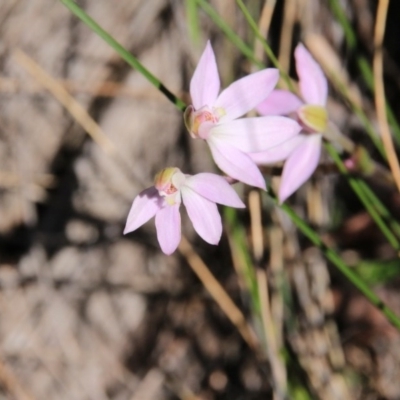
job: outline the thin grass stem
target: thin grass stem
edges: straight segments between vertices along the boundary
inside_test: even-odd
[[[286,203],[280,206],[288,215],[301,232],[316,246],[320,249],[327,259],[352,283],[373,305],[379,309],[396,328],[400,330],[400,317],[395,314],[393,310],[382,301],[369,287],[343,260],[338,253],[324,243],[319,235],[300,217]],[[269,187],[270,193],[276,202],[278,201],[271,188]]]
[[[215,10],[206,0],[195,0],[200,7],[206,12],[211,19],[224,33],[233,44],[251,61],[260,68],[264,68],[265,66],[263,62],[258,59],[254,56],[253,51],[229,26]]]
[[[399,241],[388,226],[386,222],[382,217],[380,212],[383,208],[377,209],[376,204],[377,198],[375,197],[372,202],[371,192],[367,195],[365,191],[366,184],[362,185],[360,184],[361,180],[350,175],[347,169],[334,148],[331,143],[326,143],[325,148],[338,167],[340,173],[348,179],[349,184],[382,232],[393,248],[398,251],[400,250],[400,245]]]
[[[72,0],[60,0],[70,11],[114,49],[129,65],[140,73],[154,86],[170,100],[178,109],[182,111],[186,108],[186,104],[163,85],[161,81],[157,79],[154,75],[141,64],[139,60],[126,49],[98,24],[80,7]]]
[[[235,0],[241,10],[249,25],[256,37],[261,43],[267,55],[272,63],[280,72],[281,76],[284,80],[289,90],[294,91],[294,87],[289,76],[285,70],[283,69],[278,60],[275,56],[271,48],[265,39],[260,32],[258,25],[253,18],[245,5],[242,0]]]
[[[326,258],[332,262],[347,278],[351,282],[357,287],[372,304],[379,308],[391,323],[400,330],[400,318],[384,303],[380,299],[368,286],[342,259],[335,251],[324,243],[317,232],[312,229],[305,221],[301,219],[289,205],[285,204],[279,206],[287,213],[294,223],[305,236],[325,254]],[[129,65],[138,70],[144,77],[164,94],[176,107],[182,111],[186,108],[186,104],[171,92],[153,75],[127,50],[106,32],[92,19],[75,3],[71,0],[59,0],[65,5],[80,19],[90,28],[108,43]],[[269,188],[270,194],[276,204],[279,204],[278,200],[272,189],[273,188]],[[243,326],[243,331],[251,343],[252,339],[244,325]],[[181,246],[181,251],[186,252],[192,256],[192,251]],[[200,4],[207,4],[206,8],[213,9],[203,0],[195,0]],[[236,320],[237,315],[231,318],[237,322],[242,320],[242,316]],[[250,59],[254,58],[250,49],[245,44],[245,47],[251,52]]]

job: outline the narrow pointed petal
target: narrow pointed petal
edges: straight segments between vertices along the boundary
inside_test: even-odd
[[[268,150],[263,152],[253,153],[247,153],[255,163],[259,165],[264,165],[271,164],[283,161],[287,159],[290,155],[306,138],[306,136],[301,134],[295,136],[279,145],[272,148]]]
[[[190,92],[194,108],[197,110],[206,105],[213,106],[220,90],[220,81],[215,56],[209,40],[196,68],[190,83]]]
[[[220,119],[220,121],[226,121],[235,119],[242,116],[253,109],[265,99],[266,99],[276,85],[279,79],[279,71],[273,68],[269,68],[252,74],[238,80],[221,92],[216,101],[214,106],[223,110],[225,114]]]
[[[245,204],[241,200],[238,195],[225,178],[211,173],[200,173],[186,179],[185,186],[188,187],[203,197],[213,202],[236,208],[244,208]]]
[[[155,221],[157,232],[157,237],[161,248],[164,253],[168,255],[172,254],[178,246],[181,239],[181,219],[179,209],[180,204],[176,204],[171,206],[167,205],[158,211],[156,215]]]
[[[282,175],[280,188],[279,189],[279,201],[282,203],[292,194],[305,182],[308,180],[317,167],[320,157],[322,135],[313,134],[306,138],[302,144],[296,148],[285,163]]]
[[[131,207],[127,220],[125,228],[123,233],[126,234],[135,230],[146,222],[154,216],[160,209],[163,203],[163,199],[159,195],[157,190],[155,187],[151,187],[146,189],[136,196]]]
[[[249,156],[232,146],[221,141],[211,137],[207,142],[208,143],[215,162],[219,168],[229,176],[247,184],[253,186],[266,190],[266,187],[264,179],[256,164],[251,160]]]
[[[278,116],[268,116],[264,117],[244,118],[220,124],[211,129],[210,136],[239,149],[243,152],[257,152],[266,150],[283,142],[298,134],[301,129],[300,125],[295,121],[286,117]]]
[[[194,228],[199,235],[207,242],[215,245],[219,243],[222,233],[222,225],[221,218],[215,203],[203,197],[188,187],[184,186],[181,191],[182,195],[182,199]]]
[[[308,51],[301,43],[295,48],[296,69],[299,79],[299,84],[301,93],[306,103],[316,105],[325,106],[327,98],[328,88],[327,80],[321,68]]]
[[[295,95],[289,91],[277,89],[272,92],[267,98],[256,107],[257,112],[262,115],[287,115],[295,111],[304,104],[296,95]]]

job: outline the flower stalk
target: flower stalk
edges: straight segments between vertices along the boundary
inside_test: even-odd
[[[167,211],[168,217],[173,223],[174,227],[177,227],[177,209],[179,204],[177,191],[193,190],[187,182],[190,178],[179,176],[177,180],[173,179],[174,174],[169,171],[167,178],[159,176],[155,183],[155,186],[146,190],[151,189],[151,193],[145,193],[138,202],[145,205],[142,209],[143,212],[150,204],[151,212],[147,211],[140,215],[133,213],[133,217],[128,220],[126,231],[131,231],[140,226],[154,215],[161,212],[163,214],[165,209],[172,209]],[[342,259],[339,254],[325,244],[317,233],[298,216],[290,206],[284,204],[280,207],[287,213],[294,223],[307,238],[324,253],[327,259],[340,270],[353,285],[358,288],[371,303],[380,309],[390,322],[400,330],[400,319],[368,286]],[[185,110],[186,104],[172,93],[128,51],[105,31],[92,19],[72,0],[59,0],[89,27],[101,37],[130,65],[137,70],[152,84],[159,90],[181,111]],[[251,51],[251,56],[245,46],[238,44],[239,49],[246,51],[250,59],[254,59]],[[168,251],[179,244],[175,241],[172,246],[170,241]],[[171,195],[177,195],[169,202],[164,198]],[[276,202],[278,201],[271,188],[269,188],[271,195]],[[195,0],[204,7],[207,3],[202,0]],[[210,201],[214,204],[219,201],[215,198]],[[196,195],[204,198],[205,192]],[[179,193],[184,202],[185,194]],[[235,38],[233,31],[229,34]],[[186,198],[194,197],[189,194]],[[179,236],[180,234],[180,223],[179,225]],[[178,235],[174,235],[175,240]]]

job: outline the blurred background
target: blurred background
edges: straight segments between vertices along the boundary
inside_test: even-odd
[[[384,399],[400,399],[400,336],[387,320],[355,290],[293,226],[288,217],[265,196],[236,185],[249,207],[236,215],[225,211],[226,231],[218,248],[201,242],[184,216],[182,230],[195,249],[165,257],[158,247],[153,220],[125,238],[122,233],[131,202],[140,191],[151,185],[155,173],[166,166],[177,166],[187,173],[216,171],[204,142],[192,140],[184,128],[182,114],[138,73],[130,68],[114,51],[56,0],[1,0],[0,5],[0,399],[33,400],[133,400]],[[189,0],[84,0],[77,2],[172,91],[188,103],[188,84],[207,39],[211,39],[224,86],[255,69],[202,9]],[[338,72],[374,127],[376,122],[372,93],[356,66],[360,56],[371,62],[376,0],[247,0],[245,4],[262,29],[284,68],[296,79],[292,53],[299,40],[305,43],[318,61],[327,63]],[[400,265],[397,253],[391,248],[327,156],[323,168],[289,200],[297,213],[314,227],[395,311],[400,315]],[[400,2],[391,1],[386,28],[384,61],[387,96],[395,115],[399,115]],[[345,134],[366,147],[381,162],[360,121],[340,94],[331,86],[328,110],[331,118]],[[194,264],[204,269],[196,255],[201,257],[245,317],[246,328],[234,325],[192,271]],[[209,4],[238,35],[253,48],[254,37],[234,0],[213,0]],[[394,215],[399,216],[400,197],[394,188],[372,179],[372,188]],[[247,283],[249,275],[258,281],[263,319],[259,317]],[[274,184],[276,171],[265,169],[266,175]],[[256,45],[255,52],[270,65],[265,55]]]

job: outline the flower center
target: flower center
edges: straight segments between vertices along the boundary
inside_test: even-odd
[[[160,196],[165,197],[166,202],[170,205],[173,205],[181,202],[180,192],[180,188],[186,179],[184,174],[180,170],[179,168],[173,167],[169,167],[162,170],[155,176],[154,181],[154,187],[159,191]]]
[[[189,105],[186,109],[184,113],[184,118],[185,124],[190,134],[194,138],[200,138],[205,139],[207,138],[209,129],[207,129],[206,125],[209,127],[218,123],[220,118],[226,114],[225,110],[222,108],[213,108],[211,109],[207,106],[205,106],[200,109],[196,111],[193,106]]]
[[[318,105],[314,105],[306,104],[298,109],[297,113],[300,121],[303,125],[309,132],[316,133],[323,133],[326,129],[328,121],[328,116],[326,108]]]

